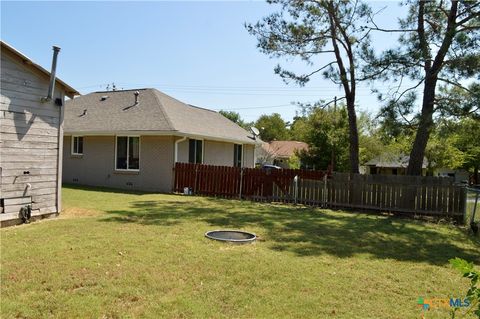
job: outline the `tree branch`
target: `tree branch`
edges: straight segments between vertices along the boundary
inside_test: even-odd
[[[416,29],[385,29],[376,27],[374,28],[370,27],[369,29],[371,29],[373,31],[379,31],[388,33],[392,33],[399,32],[397,33],[411,32],[415,32],[418,30]]]
[[[419,38],[419,43],[423,58],[425,61],[425,66],[424,68],[427,73],[430,70],[431,66],[431,58],[429,48],[426,39],[424,23],[425,7],[425,2],[423,1],[419,1],[419,8],[417,22],[417,31]]]
[[[303,77],[309,77],[317,73],[334,64],[337,64],[337,61],[333,61],[316,70],[306,75],[302,76]]]
[[[355,0],[354,8],[350,17],[347,27],[348,29],[348,26],[352,25],[352,22],[355,16],[359,0]]]
[[[480,25],[476,25],[472,26],[466,26],[460,29],[458,29],[458,32],[461,32],[469,30],[478,30],[480,29]]]
[[[368,17],[369,21],[375,26],[373,28],[369,26],[369,29],[374,31],[389,32],[402,32],[400,33],[407,32],[414,32],[418,30],[414,29],[386,29],[378,27],[378,26],[375,22],[372,17],[373,16],[369,14]],[[384,10],[387,7],[384,7],[376,12],[375,15]]]
[[[351,94],[351,92],[347,78],[346,71],[339,49],[337,43],[337,36],[336,25],[333,18],[335,14],[335,10],[332,2],[328,2],[327,6],[327,10],[330,22],[330,31],[332,39],[332,44],[334,49],[337,62],[339,68],[340,78],[346,94],[347,96]]]
[[[458,6],[458,1],[452,1],[448,19],[447,20],[447,26],[444,39],[443,40],[440,48],[438,51],[433,63],[432,68],[435,75],[440,71],[444,60],[447,53],[450,47],[454,37],[456,33],[455,30],[456,26],[455,22]]]
[[[478,16],[479,12],[475,13],[470,12],[471,15],[468,16],[456,23],[457,26],[461,25]],[[468,9],[458,13],[455,18],[461,17],[463,15],[467,13],[473,9],[479,6],[480,6],[480,2],[477,2],[477,3],[469,7],[468,8]]]
[[[418,82],[415,86],[409,88],[403,91],[400,95],[395,101],[396,104],[406,93],[415,89],[419,87],[424,81],[424,79],[422,79],[422,80]]]
[[[335,23],[343,37],[347,47],[346,50],[349,62],[350,84],[350,92],[354,97],[356,89],[355,72],[355,65],[353,57],[353,52],[349,37],[345,30],[343,28],[338,18],[332,9],[334,9],[332,4],[329,9],[332,10],[331,18],[332,17],[334,23]]]
[[[438,78],[438,80],[452,85],[464,90],[465,91],[471,94],[474,94],[474,92],[467,88],[463,86],[457,82],[452,81],[448,79],[442,78]]]

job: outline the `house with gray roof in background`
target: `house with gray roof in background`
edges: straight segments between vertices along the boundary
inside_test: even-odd
[[[409,160],[409,155],[399,154],[384,153],[376,157],[364,164],[366,169],[365,168],[365,173],[375,175],[373,174],[392,175],[406,175],[406,171],[408,166]],[[425,176],[427,172],[428,162],[426,158],[424,158],[422,166],[422,175]]]
[[[184,103],[157,90],[148,89],[106,91],[87,94],[68,101],[65,109],[63,169],[63,183],[88,185],[161,192],[172,192],[173,176],[173,169],[176,162],[186,162],[225,166],[254,167],[254,150],[256,141],[253,135],[217,112]]]

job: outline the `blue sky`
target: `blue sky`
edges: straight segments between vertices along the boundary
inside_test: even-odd
[[[155,87],[187,103],[209,108],[235,110],[247,121],[255,120],[259,115],[277,112],[290,121],[295,114],[296,108],[291,102],[314,102],[319,99],[330,100],[336,95],[343,96],[337,86],[319,76],[302,88],[292,84],[287,86],[272,70],[277,63],[304,68],[295,61],[272,59],[258,51],[255,38],[249,35],[243,26],[245,22],[255,22],[272,11],[273,7],[263,2],[250,1],[234,2],[9,2],[1,1],[1,38],[35,61],[48,69],[51,63],[52,45],[59,45],[62,49],[59,57],[58,76],[83,94],[105,89],[107,83],[115,83],[118,88]],[[395,1],[387,2],[376,1],[369,3],[376,9],[387,7],[378,18],[378,23],[384,26],[394,26],[398,15],[406,12]],[[357,100],[359,109],[378,112],[379,104],[367,87],[360,87]],[[375,38],[374,46],[381,49],[395,44],[396,39],[390,35],[382,35]]]

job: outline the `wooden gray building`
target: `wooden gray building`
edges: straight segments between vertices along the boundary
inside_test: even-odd
[[[22,222],[22,216],[29,215],[34,218],[56,215],[61,209],[61,194],[63,115],[66,96],[72,98],[79,93],[61,80],[55,79],[56,57],[60,48],[54,47],[54,57],[52,61],[52,72],[48,71],[9,45],[2,41],[1,45],[0,118],[0,224],[4,226]]]

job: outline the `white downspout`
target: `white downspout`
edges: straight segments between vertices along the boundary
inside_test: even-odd
[[[242,152],[241,167],[245,167],[246,166],[245,163],[245,144],[241,144],[242,148]]]
[[[175,146],[174,159],[174,163],[178,162],[178,147],[179,143],[180,143],[186,140],[188,138],[185,136],[180,139],[175,141]]]

